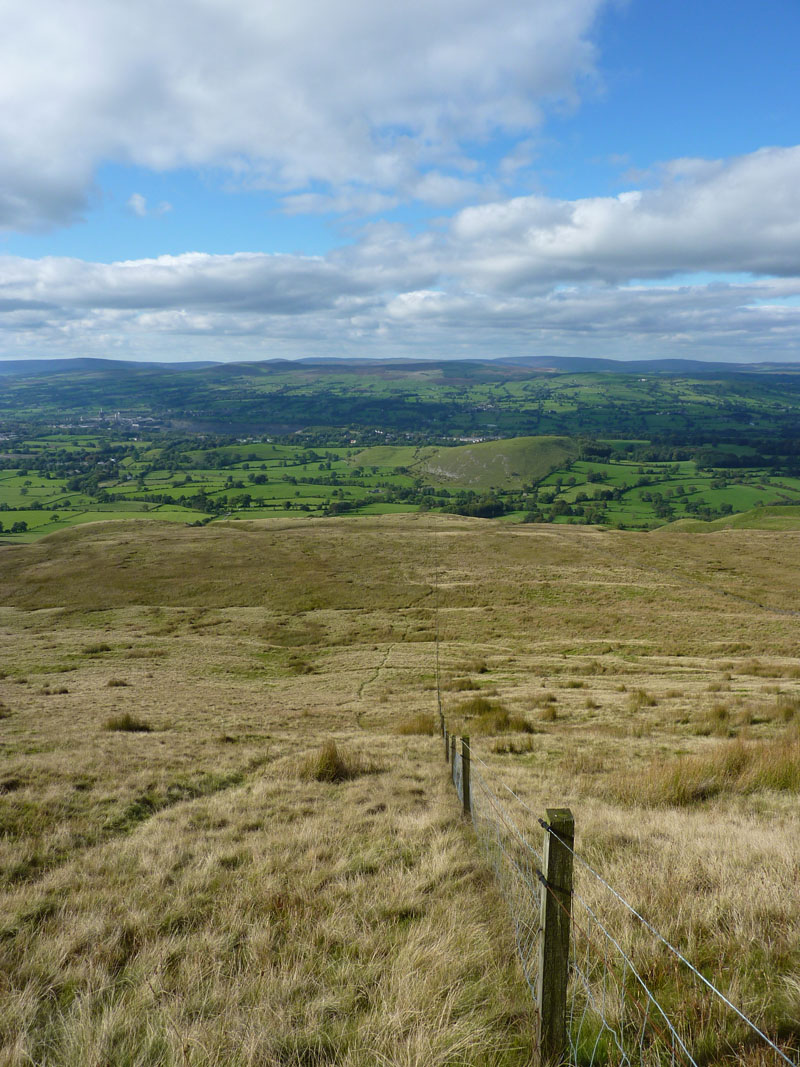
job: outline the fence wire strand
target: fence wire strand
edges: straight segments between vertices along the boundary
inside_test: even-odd
[[[572,893],[569,979],[567,993],[567,1061],[570,1067],[695,1067],[706,1064],[746,1062],[761,1065],[779,1062],[798,1067],[797,1058],[793,1059],[735,1005],[616,890],[510,786],[496,775],[471,747],[469,806],[477,843],[494,872],[510,916],[523,975],[538,1008],[542,933],[543,895],[549,893],[564,907],[546,881],[544,851],[533,844],[533,834],[550,833],[573,855],[577,887]],[[631,937],[619,935],[582,890],[580,875],[610,895],[675,962],[674,980],[666,1008],[652,988],[653,951],[644,949],[643,962],[637,963],[640,954],[622,944]],[[670,1017],[671,1013],[688,1017],[681,999],[695,996],[680,985],[679,964],[703,984],[712,1006],[702,1006],[699,1034],[684,1032]],[[440,565],[437,529],[434,525],[433,542],[436,695],[439,724],[445,733],[440,666]],[[739,1045],[717,1040],[713,1052],[705,1042],[723,1022],[720,1013],[726,1007],[746,1029]],[[464,763],[459,744],[452,748],[451,776],[460,801],[464,807]],[[508,810],[513,801],[515,815]]]
[[[541,928],[541,884],[539,880],[541,854],[531,846],[523,833],[503,809],[482,775],[473,768],[471,772],[471,814],[477,839],[486,859],[493,869],[508,908],[514,931],[516,945],[524,976],[535,1001],[538,999],[538,957]]]
[[[573,856],[579,886],[573,890],[567,1011],[568,1063],[573,1067],[694,1067],[713,1062],[742,1063],[740,1051],[729,1044],[722,1060],[709,1059],[708,1051],[700,1055],[692,1047],[697,1036],[683,1032],[670,1016],[680,1005],[680,993],[669,1011],[659,999],[646,968],[636,963],[630,952],[580,888],[580,874],[593,879],[631,914],[645,931],[687,968],[766,1045],[757,1063],[784,1063],[797,1067],[797,1061],[792,1059],[704,976],[522,799],[517,792],[496,776],[471,745],[471,814],[478,844],[493,870],[509,911],[523,974],[536,1003],[539,995],[539,958],[542,928],[542,894],[550,891],[543,873],[544,853],[532,843],[532,834],[541,827],[560,841]],[[463,761],[457,745],[451,770],[457,793],[463,804]],[[518,810],[513,815],[501,795],[512,797]],[[707,1011],[705,1030],[709,1030],[711,1013]]]
[[[782,1050],[712,982],[704,975],[635,908],[616,890],[608,882],[555,831],[551,831],[582,868],[602,885],[626,910],[633,917],[697,979],[709,990],[711,994],[729,1009],[758,1037],[776,1054],[780,1061],[795,1067],[795,1062]],[[588,905],[576,893],[574,899],[582,903],[585,909],[590,910]]]

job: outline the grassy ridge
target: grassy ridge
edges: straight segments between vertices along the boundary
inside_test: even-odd
[[[525,437],[483,442],[457,447],[432,449],[416,461],[415,467],[434,484],[462,486],[473,489],[510,488],[538,482],[552,471],[570,464],[577,456],[579,451],[577,443],[568,437]]]
[[[664,527],[663,530],[675,530],[696,533],[707,533],[728,529],[776,530],[800,530],[800,506],[771,506],[757,508],[741,513],[708,522],[688,519],[679,520]]]

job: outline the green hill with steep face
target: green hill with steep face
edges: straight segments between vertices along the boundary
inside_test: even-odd
[[[454,447],[433,448],[414,468],[432,482],[444,485],[457,485],[475,489],[510,488],[537,482],[553,471],[575,460],[579,451],[577,443],[570,437],[539,436],[490,441]]]
[[[708,522],[692,519],[682,519],[659,528],[660,530],[696,533],[703,533],[731,529],[778,530],[800,530],[800,506],[766,506],[752,509],[748,511]]]

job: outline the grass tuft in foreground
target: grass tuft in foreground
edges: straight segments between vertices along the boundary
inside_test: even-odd
[[[340,749],[334,740],[329,740],[315,753],[309,755],[301,762],[299,774],[302,779],[331,783],[339,783],[352,780],[363,775],[377,773],[383,770],[383,767],[366,759],[363,754]]]
[[[716,745],[709,753],[681,757],[665,764],[655,764],[637,780],[629,779],[623,784],[613,786],[611,791],[615,798],[624,802],[654,807],[663,806],[686,807],[723,795],[746,795],[761,790],[795,793],[800,792],[800,738],[792,737],[766,741],[745,741],[741,739]]]
[[[128,712],[118,715],[109,717],[104,724],[104,729],[111,732],[152,732],[152,726],[146,721],[135,716]]]

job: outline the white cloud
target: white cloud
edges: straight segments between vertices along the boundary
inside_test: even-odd
[[[619,196],[565,201],[533,196],[466,208],[452,221],[451,246],[472,283],[483,287],[513,290],[555,279],[588,279],[617,282],[633,277],[661,277],[681,271],[740,271],[786,275],[800,274],[800,147],[764,149],[729,161],[678,160],[660,168],[661,182],[654,189],[632,190]]]
[[[597,13],[608,0],[453,0],[407,0],[402,4],[377,4],[372,0],[295,0],[289,5],[254,0],[140,0],[38,0],[6,11],[0,43],[0,225],[20,229],[70,221],[84,210],[96,167],[105,160],[158,169],[206,166],[228,167],[238,180],[296,193],[319,181],[335,191],[352,183],[391,194],[414,181],[419,169],[468,167],[460,143],[504,131],[526,131],[537,124],[547,103],[576,98],[576,80],[591,73],[595,54],[588,37]]]
[[[154,355],[174,337],[194,355],[230,358],[235,349],[219,351],[224,338],[237,338],[235,354],[263,355],[263,345],[275,342],[283,355],[343,353],[357,349],[385,354],[424,356],[500,354],[539,351],[624,357],[704,354],[732,359],[797,359],[800,354],[800,149],[767,149],[730,161],[678,161],[660,168],[660,185],[619,196],[567,202],[531,196],[467,208],[453,219],[413,236],[399,224],[377,223],[365,227],[359,239],[325,256],[192,253],[108,264],[53,257],[37,260],[0,257],[0,326],[7,340],[3,353],[16,352],[20,337],[34,335],[57,345],[98,346],[100,336]]]
[[[107,264],[52,257],[36,260],[24,260],[11,257],[0,258],[0,292],[7,301],[36,301],[44,305],[89,309],[193,309],[237,311],[245,310],[278,315],[297,315],[333,306],[340,298],[361,295],[370,288],[365,278],[316,257],[243,253],[220,255],[186,253],[181,255]]]
[[[145,197],[138,193],[134,193],[129,198],[126,205],[132,213],[141,218],[146,217],[148,213],[147,204]]]
[[[345,188],[336,195],[316,193],[304,193],[283,197],[282,204],[284,212],[289,215],[308,214],[330,214],[362,216],[375,215],[392,210],[400,203],[399,198],[385,195],[379,192],[354,188]]]
[[[173,206],[168,202],[164,201],[159,202],[154,208],[150,208],[145,197],[138,193],[133,193],[126,203],[126,207],[139,218],[145,218],[149,216],[161,216],[171,211]]]

